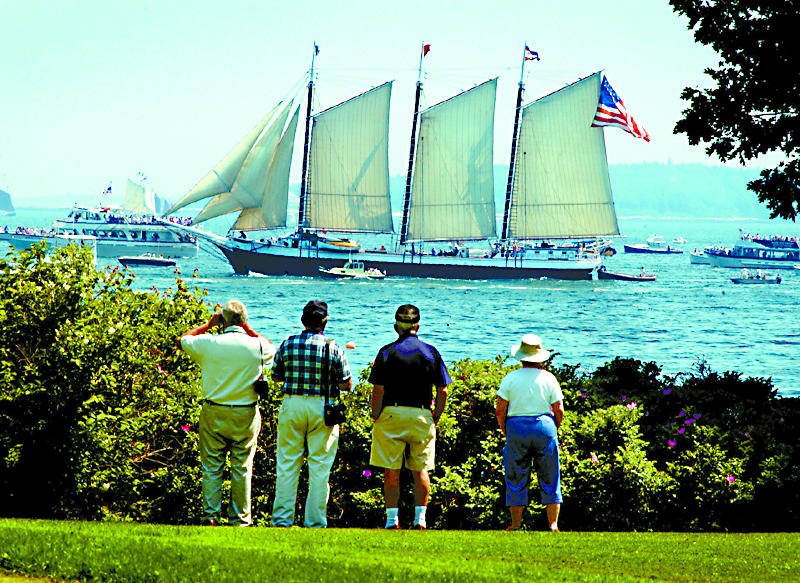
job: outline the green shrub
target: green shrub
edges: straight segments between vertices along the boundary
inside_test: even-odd
[[[204,291],[189,288],[179,277],[168,290],[135,291],[133,274],[123,269],[94,269],[89,252],[73,247],[49,252],[36,245],[0,260],[0,515],[176,523],[196,523],[200,510],[200,476],[197,428],[201,379],[200,368],[176,346],[179,335],[207,320],[211,311]],[[561,526],[573,530],[793,530],[800,519],[800,399],[781,399],[769,379],[743,378],[739,373],[714,373],[701,363],[693,373],[665,376],[656,364],[618,358],[588,373],[575,364],[552,367],[564,390],[566,413],[560,432],[564,504]],[[436,529],[497,529],[508,523],[502,460],[503,441],[494,415],[497,387],[504,376],[518,365],[499,358],[486,361],[465,360],[449,364],[452,379],[447,408],[439,424],[428,523]],[[353,391],[344,395],[350,414],[341,431],[338,457],[331,473],[330,526],[379,526],[383,520],[382,470],[368,466],[371,435],[369,370],[363,370]],[[254,463],[253,512],[257,524],[269,523],[274,490],[279,388],[271,383],[271,394],[260,402],[263,424]],[[404,472],[400,504],[401,522],[410,523],[413,508],[412,477]],[[532,529],[545,525],[535,486],[525,524]],[[299,515],[308,486],[303,472],[298,493]]]

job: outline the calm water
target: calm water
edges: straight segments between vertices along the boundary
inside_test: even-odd
[[[212,302],[238,298],[247,305],[253,326],[276,343],[301,328],[299,319],[302,306],[310,299],[323,299],[329,303],[330,321],[327,332],[343,344],[351,341],[356,347],[348,352],[352,368],[359,370],[368,364],[380,346],[393,340],[393,315],[397,304],[414,303],[422,309],[421,336],[438,347],[446,360],[492,358],[507,351],[524,333],[535,332],[543,338],[545,347],[559,352],[556,362],[582,365],[588,371],[618,355],[658,363],[667,374],[690,370],[703,359],[716,371],[736,370],[747,376],[771,377],[783,395],[800,396],[800,270],[781,271],[781,286],[736,286],[729,280],[739,272],[689,264],[688,251],[712,244],[731,244],[738,236],[739,227],[750,233],[800,235],[800,228],[789,223],[747,220],[619,219],[625,242],[641,242],[653,232],[670,241],[678,235],[688,240],[681,256],[633,255],[622,253],[622,240],[616,241],[617,255],[604,260],[610,271],[638,272],[642,266],[658,277],[652,284],[609,281],[564,282],[551,280],[526,280],[510,282],[398,279],[360,282],[294,277],[234,276],[226,260],[202,252],[196,259],[179,261],[179,269],[188,280],[197,267],[197,285],[208,290]],[[65,211],[22,210],[14,217],[0,217],[0,224],[48,225]],[[137,282],[142,288],[171,286],[176,275],[168,268],[139,268]],[[99,260],[101,265],[116,264],[112,259]]]

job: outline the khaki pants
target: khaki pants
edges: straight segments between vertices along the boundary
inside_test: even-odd
[[[305,503],[305,527],[327,527],[326,511],[329,494],[329,476],[338,448],[339,426],[329,427],[323,423],[324,397],[284,396],[278,417],[278,432],[275,497],[271,522],[275,526],[289,526],[293,525],[299,475],[304,455],[304,448],[307,442],[308,453],[307,462],[309,477],[308,494]]]
[[[231,479],[231,500],[228,510],[228,515],[231,523],[247,525],[251,524],[251,482],[253,462],[257,439],[261,425],[261,417],[257,406],[249,407],[225,407],[206,402],[202,405],[199,427],[200,439],[199,444],[203,477],[202,487],[204,519],[219,519],[221,508],[221,493],[226,455],[230,451]]]

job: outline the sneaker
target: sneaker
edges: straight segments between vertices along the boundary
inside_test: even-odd
[[[204,526],[217,526],[218,524],[216,520],[212,518],[208,519],[206,519],[202,521],[201,525]]]
[[[517,527],[509,526],[504,530],[507,531],[517,531],[521,530],[521,527]]]
[[[395,523],[394,525],[384,527],[385,530],[391,530],[400,529],[399,524]]]
[[[412,529],[417,530],[427,530],[427,528],[425,525],[418,523],[412,527]]]

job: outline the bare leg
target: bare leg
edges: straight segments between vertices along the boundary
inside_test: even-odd
[[[546,510],[549,526],[551,531],[558,531],[558,519],[560,511],[561,503],[546,504]]]
[[[399,498],[400,492],[399,487],[400,469],[385,469],[384,484],[385,508],[397,508],[399,503]]]
[[[430,482],[427,470],[422,470],[420,471],[412,471],[414,481],[415,501],[415,506],[427,506],[430,492]]]
[[[521,528],[522,517],[524,506],[509,506],[509,508],[511,519],[511,530],[517,530]]]

